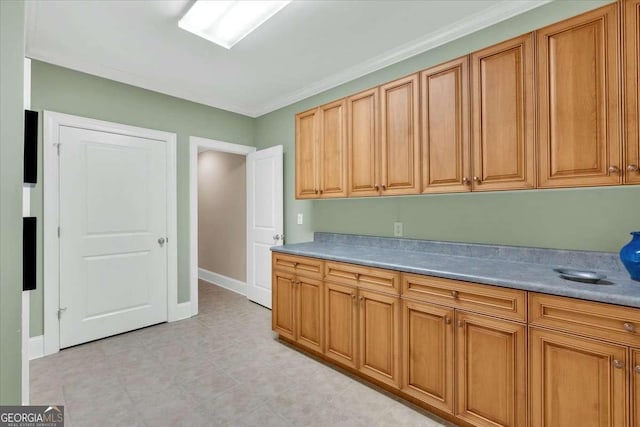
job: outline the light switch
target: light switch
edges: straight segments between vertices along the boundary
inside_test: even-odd
[[[402,222],[395,222],[394,225],[394,237],[401,237],[404,235],[403,224]]]
[[[303,215],[302,213],[298,213],[297,216],[297,223],[298,225],[302,225],[303,223]]]

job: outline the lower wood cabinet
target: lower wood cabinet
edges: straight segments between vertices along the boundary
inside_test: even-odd
[[[601,342],[567,334],[539,329],[531,327],[529,331],[531,425],[538,427],[562,427],[569,426],[592,427],[622,427],[626,425],[627,409],[627,359],[628,349],[623,346]]]
[[[517,323],[465,312],[456,312],[456,385],[457,393],[456,416],[477,426],[504,426],[525,427],[527,410],[526,389],[527,368],[526,363],[526,326]]]
[[[457,311],[453,309],[416,301],[403,300],[403,339],[404,371],[402,391],[421,401],[477,426],[526,426],[526,329],[524,325],[487,316]],[[454,392],[457,398],[454,406]]]
[[[399,297],[377,293],[349,286],[327,282],[325,286],[325,334],[326,348],[325,355],[330,359],[357,370],[370,377],[397,388],[400,382],[400,310]]]
[[[636,426],[640,425],[640,349],[633,349],[631,359],[633,364],[631,374],[631,406],[632,404],[631,412],[631,425]]]
[[[323,352],[323,285],[322,281],[275,270],[273,274],[272,303],[272,328],[281,335],[305,347],[318,352]]]

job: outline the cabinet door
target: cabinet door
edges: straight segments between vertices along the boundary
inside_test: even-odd
[[[357,293],[356,288],[327,282],[325,282],[325,355],[335,361],[350,367],[356,368],[356,353],[357,349],[356,345],[357,321]]]
[[[293,274],[280,271],[274,270],[272,274],[272,329],[282,336],[295,341],[295,292],[294,285],[295,279]]]
[[[419,194],[420,169],[419,133],[418,74],[411,76],[380,86],[381,106],[381,186],[383,195],[412,194]]]
[[[318,108],[313,109],[296,115],[295,165],[296,175],[295,183],[296,191],[296,198],[302,199],[311,198],[317,198],[319,194],[318,169],[319,168],[318,153],[318,136],[319,132],[318,127]]]
[[[470,191],[469,136],[469,85],[468,56],[429,69],[420,73],[422,95],[421,103],[422,193],[446,192],[459,192]]]
[[[632,184],[640,184],[640,62],[640,0],[625,0],[624,5],[624,17],[623,40],[625,52],[623,59],[624,63],[625,105],[625,118],[626,144],[625,183]]]
[[[379,166],[380,162],[378,116],[378,88],[374,88],[352,96],[347,99],[348,121],[347,127],[348,135],[348,189],[349,196],[370,196],[379,194]]]
[[[320,156],[319,175],[320,181],[319,185],[320,197],[324,198],[339,197],[346,197],[347,193],[347,149],[346,126],[346,100],[343,99],[320,107],[320,143],[319,150]]]
[[[566,334],[530,328],[530,379],[531,425],[542,427],[562,427],[569,426],[592,427],[624,427],[627,409],[626,380],[626,368],[627,348]]]
[[[509,190],[533,188],[535,184],[535,118],[533,33],[525,35],[473,53],[471,57],[472,66],[473,120],[473,191]]]
[[[478,426],[499,426],[522,427],[526,425],[527,402],[526,397],[526,329],[524,325],[480,315],[456,312],[457,331],[456,335],[457,405],[456,416]]]
[[[539,91],[539,186],[544,188],[573,186],[612,185],[621,183],[621,150],[619,122],[619,75],[618,56],[619,44],[618,21],[618,4],[614,3],[604,7],[541,29],[537,33],[537,60]]]
[[[310,349],[321,353],[323,349],[323,285],[321,281],[304,277],[298,276],[296,283],[296,305],[295,309],[296,313],[296,341],[300,344]]]
[[[631,421],[630,426],[636,426],[640,425],[640,349],[636,349],[632,351],[632,367],[631,376],[632,374],[631,383]]]
[[[454,357],[453,328],[452,321],[454,314],[453,309],[427,304],[403,300],[403,377],[402,390],[413,397],[449,413],[453,413],[454,381]]]
[[[399,298],[359,289],[359,356],[359,370],[364,374],[394,387],[400,388],[400,321]]]

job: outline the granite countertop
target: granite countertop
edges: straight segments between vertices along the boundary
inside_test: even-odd
[[[617,254],[599,252],[558,250],[490,245],[466,244],[405,239],[342,235],[327,233],[316,233],[313,242],[275,246],[271,251],[356,264],[393,270],[505,287],[510,288],[640,308],[640,282],[632,280],[617,259]],[[553,268],[564,267],[597,271],[607,276],[603,284],[578,283],[560,278]]]

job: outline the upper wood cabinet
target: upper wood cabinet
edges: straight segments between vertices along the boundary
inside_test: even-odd
[[[347,163],[346,100],[340,100],[296,115],[296,198],[322,198],[343,197],[347,196]]]
[[[624,64],[625,124],[626,160],[624,164],[625,183],[632,184],[640,184],[640,64],[640,0],[625,0],[623,4],[624,22],[623,26]]]
[[[472,77],[471,91],[472,95],[473,136],[472,140],[473,160],[473,191],[511,190],[533,188],[535,184],[535,127],[534,66],[533,32],[473,53],[471,57]]]
[[[380,194],[379,175],[380,156],[378,120],[379,114],[378,88],[374,88],[349,97],[347,101],[348,118],[347,122],[348,136],[348,192],[350,196],[371,196]]]
[[[470,191],[470,174],[469,95],[469,72],[468,57],[463,57],[429,69],[420,73],[421,91],[421,137],[422,159],[422,193],[428,193]]]
[[[605,185],[620,184],[622,179],[619,98],[619,60],[618,4],[615,3],[541,29],[537,33],[537,54],[539,122],[539,186],[544,188],[555,187]]]
[[[627,348],[562,333],[530,328],[530,391],[531,425],[547,427],[579,426],[584,427],[625,427],[628,405],[627,388]]]
[[[319,165],[318,158],[318,118],[319,112],[317,108],[296,115],[296,131],[295,164],[296,176],[295,180],[296,194],[296,198],[317,198],[319,194],[318,169]]]
[[[381,154],[380,171],[380,180],[381,194],[388,195],[415,194],[419,193],[420,171],[419,121],[419,87],[418,73],[380,86],[380,150]]]

